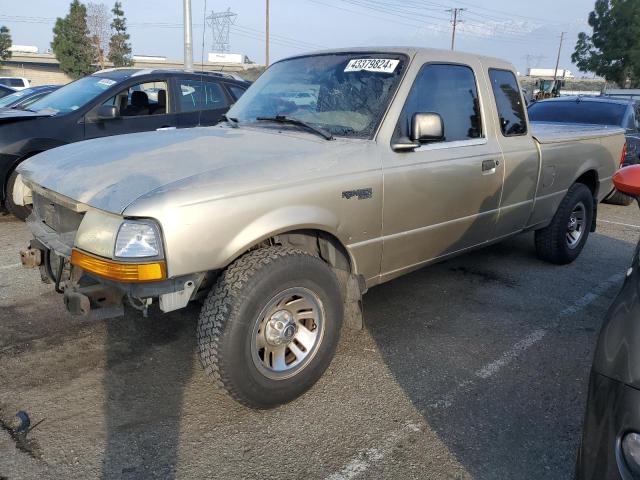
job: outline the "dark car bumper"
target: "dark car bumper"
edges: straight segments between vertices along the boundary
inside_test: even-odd
[[[629,432],[640,432],[640,391],[608,377],[591,372],[586,414],[581,445],[577,463],[576,480],[608,480],[618,479],[629,480],[639,477],[634,477],[629,470],[621,449],[621,439]]]

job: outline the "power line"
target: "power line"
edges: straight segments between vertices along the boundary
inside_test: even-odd
[[[452,25],[451,48],[452,51],[455,50],[455,44],[456,26],[462,21],[458,18],[462,12],[466,10],[465,8],[453,8],[446,11],[451,12],[452,19],[451,21]]]

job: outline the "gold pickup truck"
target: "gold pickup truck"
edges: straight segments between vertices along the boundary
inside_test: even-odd
[[[16,204],[34,207],[28,222],[35,238],[21,253],[24,266],[40,267],[44,279],[55,283],[71,313],[105,318],[122,313],[124,304],[143,311],[172,311],[202,299],[198,330],[199,351],[204,368],[216,383],[238,401],[253,408],[267,408],[292,400],[310,388],[331,362],[342,326],[362,328],[361,297],[370,288],[421,267],[532,229],[539,258],[561,265],[577,258],[596,223],[597,204],[612,191],[611,177],[617,169],[625,141],[622,129],[575,125],[530,125],[513,66],[504,61],[474,55],[418,48],[369,48],[326,51],[289,58],[272,64],[229,111],[225,122],[214,127],[139,133],[75,143],[34,156],[21,165],[13,196]],[[177,99],[167,99],[169,109]]]

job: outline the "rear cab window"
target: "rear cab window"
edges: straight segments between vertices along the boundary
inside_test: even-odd
[[[0,83],[1,83],[7,86],[17,88],[21,88],[26,87],[24,80],[20,78],[2,78],[4,79],[0,79]]]
[[[475,74],[470,66],[457,64],[438,64],[434,63],[424,65],[415,80],[404,107],[397,126],[395,136],[399,138],[408,136],[412,118],[415,113],[436,113],[440,115],[444,126],[445,142],[466,141],[479,139],[483,137],[481,111]]]
[[[496,103],[501,131],[504,136],[512,136],[525,135],[527,132],[527,124],[524,105],[518,82],[514,74],[510,70],[494,69],[489,69],[489,76]]]
[[[531,121],[562,123],[572,123],[602,125],[622,126],[627,108],[626,104],[602,101],[576,100],[553,100],[536,102],[529,107],[528,113]]]

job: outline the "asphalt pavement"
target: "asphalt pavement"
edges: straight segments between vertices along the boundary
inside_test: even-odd
[[[580,434],[591,358],[603,316],[621,284],[640,233],[639,208],[601,205],[597,232],[591,235],[581,257],[571,265],[558,267],[541,262],[535,256],[531,232],[416,272],[370,290],[364,299],[366,330],[359,332],[344,330],[337,356],[320,382],[299,400],[271,411],[252,411],[233,402],[217,390],[203,372],[197,358],[195,336],[197,305],[177,313],[140,318],[135,312],[115,320],[92,322],[69,316],[51,285],[41,284],[37,271],[21,269],[17,252],[31,237],[23,224],[8,216],[0,217],[0,479],[92,478],[119,479],[174,478],[324,479],[381,478],[452,479],[568,479],[572,477]],[[25,439],[10,434],[15,413],[21,410],[28,412],[33,424],[42,421]]]

